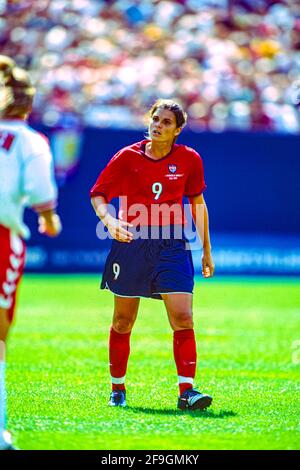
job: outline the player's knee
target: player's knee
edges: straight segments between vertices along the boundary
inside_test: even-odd
[[[113,325],[113,329],[117,332],[123,334],[121,333],[126,333],[130,332],[133,326],[134,321],[133,323],[132,319],[124,317],[116,317],[118,318],[114,318]]]
[[[5,342],[6,342],[10,328],[11,324],[11,319],[10,319],[8,310],[3,310],[5,309],[0,308],[0,341]]]
[[[192,314],[189,312],[180,312],[175,315],[172,320],[173,325],[174,329],[193,329],[194,325]]]

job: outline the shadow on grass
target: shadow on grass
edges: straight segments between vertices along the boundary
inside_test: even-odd
[[[129,412],[129,411],[137,413],[141,413],[157,415],[180,416],[184,416],[188,415],[194,418],[198,418],[223,419],[236,416],[238,414],[230,410],[220,410],[219,412],[215,412],[212,410],[203,410],[185,411],[170,409],[160,409],[140,407],[127,406],[124,410]]]

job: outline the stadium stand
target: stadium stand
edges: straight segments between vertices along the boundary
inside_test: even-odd
[[[0,44],[2,53],[13,57],[21,66],[29,68],[38,91],[31,120],[47,126],[80,126],[129,128],[143,128],[144,112],[158,97],[179,98],[189,115],[189,128],[199,131],[206,130],[220,131],[228,129],[297,133],[300,129],[300,114],[292,92],[300,75],[300,3],[293,0],[180,0],[176,1],[120,0],[115,1],[87,0],[37,0],[9,1],[1,0],[0,5]]]

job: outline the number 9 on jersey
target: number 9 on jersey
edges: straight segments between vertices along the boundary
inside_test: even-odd
[[[162,192],[162,184],[160,182],[156,182],[154,183],[153,183],[152,187],[152,191],[155,195],[154,199],[157,200],[158,200]]]

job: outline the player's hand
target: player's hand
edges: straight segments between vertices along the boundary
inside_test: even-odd
[[[57,213],[50,213],[46,215],[44,214],[40,214],[38,220],[38,230],[41,234],[46,235],[50,237],[54,237],[58,236],[62,229],[60,218]]]
[[[131,224],[125,221],[122,221],[113,217],[109,216],[107,219],[105,224],[109,232],[113,238],[120,242],[130,243],[133,239],[133,235],[128,229],[127,231],[127,227],[133,227],[133,224]]]
[[[204,278],[208,278],[213,276],[215,268],[215,266],[210,251],[208,252],[204,251],[203,253],[202,260],[202,274]]]

